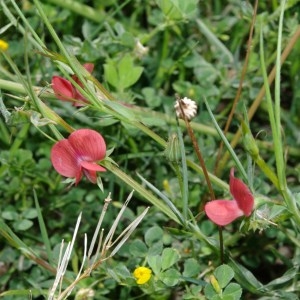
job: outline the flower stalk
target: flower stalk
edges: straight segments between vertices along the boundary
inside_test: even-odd
[[[191,140],[196,154],[198,159],[206,181],[210,195],[211,200],[215,199],[215,195],[212,186],[206,166],[199,146],[197,142],[192,128],[190,125],[189,119],[186,115],[185,112],[185,108],[183,104],[181,99],[177,96],[177,99],[178,107],[180,111],[177,115],[181,117],[184,121],[186,125],[187,130]],[[224,253],[223,236],[223,232],[222,225],[218,227],[219,234],[220,256],[221,263],[224,263]]]

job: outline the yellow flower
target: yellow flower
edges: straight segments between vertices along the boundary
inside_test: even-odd
[[[0,39],[0,50],[4,51],[8,49],[9,45],[8,43],[3,40]]]
[[[136,280],[137,284],[144,284],[148,282],[150,280],[152,271],[149,268],[145,267],[139,267],[134,270],[133,274]]]

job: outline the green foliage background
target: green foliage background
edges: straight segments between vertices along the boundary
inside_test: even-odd
[[[214,171],[220,139],[203,102],[205,97],[220,127],[224,128],[237,90],[247,50],[251,52],[240,101],[227,137],[230,141],[239,127],[245,108],[249,108],[255,100],[263,84],[259,52],[259,32],[262,25],[267,72],[275,65],[280,5],[277,1],[259,1],[252,44],[247,46],[253,11],[252,3],[245,1],[147,0],[73,1],[41,0],[44,11],[63,44],[81,63],[90,62],[95,64],[94,76],[112,94],[116,101],[132,109],[142,122],[165,140],[177,131],[174,109],[175,93],[194,99],[200,108],[192,124],[208,170]],[[7,86],[0,80],[1,95],[0,144],[0,174],[1,220],[30,248],[40,257],[47,260],[38,222],[33,190],[37,194],[55,258],[61,239],[70,240],[76,219],[82,210],[83,216],[79,237],[92,236],[107,193],[112,192],[113,202],[105,217],[104,224],[108,229],[131,189],[111,172],[102,173],[104,192],[84,179],[76,188],[68,189],[51,165],[49,157],[53,142],[41,133],[53,136],[51,131],[35,113],[36,109],[20,86]],[[213,287],[208,285],[209,276],[219,265],[219,254],[193,233],[184,230],[153,205],[149,212],[130,239],[113,258],[98,269],[91,278],[80,283],[79,289],[92,286],[95,293],[94,299],[174,299],[216,299]],[[41,95],[45,103],[74,128],[91,128],[100,132],[104,136],[108,148],[114,148],[112,157],[123,171],[139,181],[138,173],[169,198],[181,212],[183,205],[176,170],[166,157],[163,148],[138,128],[106,113],[93,109],[78,110],[68,103],[57,100],[48,89],[53,75],[65,76],[54,62],[37,48],[28,29],[20,30],[21,21],[12,1],[2,0],[0,8],[0,37],[9,43],[9,55],[27,82],[29,75],[33,85],[46,88]],[[251,186],[260,205],[267,197],[275,205],[265,207],[266,218],[259,219],[256,214],[250,221],[237,221],[224,230],[225,247],[230,254],[232,267],[235,271],[232,297],[219,299],[239,299],[241,285],[244,299],[296,299],[299,295],[299,229],[282,203],[282,198],[269,180],[256,167]],[[299,204],[300,153],[299,149],[300,99],[299,87],[300,61],[300,41],[299,36],[281,69],[281,105],[283,141],[285,152],[287,181]],[[31,260],[5,238],[4,229],[0,238],[0,292],[33,289],[37,296],[46,294],[55,276]],[[208,239],[218,239],[218,230],[203,214],[203,204],[209,197],[205,179],[189,167],[188,172],[188,187],[189,209],[197,219],[197,225]],[[275,165],[274,150],[266,103],[262,101],[250,124],[262,157],[272,169]],[[27,20],[49,51],[61,53],[32,1],[23,1],[18,4]],[[165,256],[166,249],[177,249],[166,257],[177,257],[169,266],[158,270],[152,286],[140,287],[135,284],[131,274],[135,267],[145,263],[153,267]],[[285,11],[282,41],[283,50],[299,28],[299,1],[288,1]],[[118,229],[119,234],[149,203],[136,192]],[[22,82],[1,55],[0,79],[18,83]],[[245,168],[254,165],[244,147],[241,139],[235,151]],[[76,274],[82,255],[82,245],[78,243],[70,268],[71,277]],[[186,157],[192,161],[197,161],[190,139],[182,126]],[[229,158],[218,177],[228,183],[229,169],[235,164]],[[215,193],[218,199],[228,198],[229,194],[221,185],[214,185]],[[6,299],[24,299],[27,292],[19,296],[5,294]],[[141,54],[137,47],[137,40],[146,48]],[[69,133],[60,126],[59,131],[66,137]],[[15,25],[8,11],[15,15]],[[243,282],[241,274],[247,277],[248,282]],[[222,275],[213,274],[222,281]],[[39,123],[35,128],[32,119]],[[225,273],[232,273],[224,267]]]

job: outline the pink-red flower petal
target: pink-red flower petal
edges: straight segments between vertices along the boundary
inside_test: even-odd
[[[94,69],[94,64],[92,63],[87,63],[83,64],[83,67],[90,73],[92,73]]]
[[[71,83],[67,80],[66,79],[59,76],[53,76],[52,79],[52,87],[55,94],[58,99],[63,100],[67,100],[71,101],[71,100],[73,97],[73,87]]]
[[[243,212],[246,216],[250,216],[252,212],[254,204],[254,198],[250,190],[244,182],[239,179],[234,177],[234,169],[232,168],[230,172],[230,184],[229,182],[230,187],[230,191],[233,197],[236,201],[239,207]]]
[[[63,139],[58,142],[52,147],[51,152],[51,161],[53,166],[58,173],[66,177],[77,177],[80,172],[81,167],[77,159],[76,154],[76,153],[72,147],[67,139]]]
[[[232,222],[239,217],[243,215],[243,211],[240,209],[235,200],[215,200],[208,202],[205,206],[205,210],[206,214],[211,221],[218,225],[223,226],[230,224]]]
[[[97,176],[96,171],[92,171],[84,169],[83,168],[83,172],[84,174],[90,182],[95,183],[97,182]]]
[[[95,131],[90,129],[80,129],[73,132],[69,137],[56,143],[51,150],[51,161],[56,171],[60,174],[66,177],[75,178],[76,185],[81,179],[83,174],[93,183],[97,183],[97,176],[96,172],[103,172],[107,170],[96,163],[98,161],[104,159],[106,154],[106,145],[102,135]]]
[[[101,134],[93,130],[89,129],[80,129],[75,131],[69,136],[68,140],[77,154],[81,159],[82,161],[93,162],[98,161],[104,159],[106,152],[106,144]]]
[[[71,82],[66,79],[59,76],[53,76],[52,79],[52,86],[55,94],[58,99],[66,101],[73,101],[73,106],[78,106],[76,107],[84,106],[88,101],[76,88]],[[91,74],[94,68],[94,64],[90,63],[86,63],[82,66]],[[75,82],[81,87],[83,87],[82,83],[77,76],[75,73],[72,77]]]
[[[80,165],[85,169],[91,171],[98,171],[103,172],[107,170],[103,167],[93,162],[83,161],[81,161]]]

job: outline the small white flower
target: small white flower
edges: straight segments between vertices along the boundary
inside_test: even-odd
[[[135,55],[139,58],[141,59],[144,56],[148,53],[149,49],[148,47],[144,47],[141,42],[137,39],[136,42],[134,50]]]
[[[184,115],[183,117],[182,113],[181,109],[182,108],[184,114],[189,121],[196,116],[197,112],[197,106],[196,102],[186,97],[182,98],[184,99],[180,99],[176,100],[176,102],[174,106],[176,113],[177,117],[183,119],[184,119]],[[180,102],[181,104],[181,108],[180,107]]]

